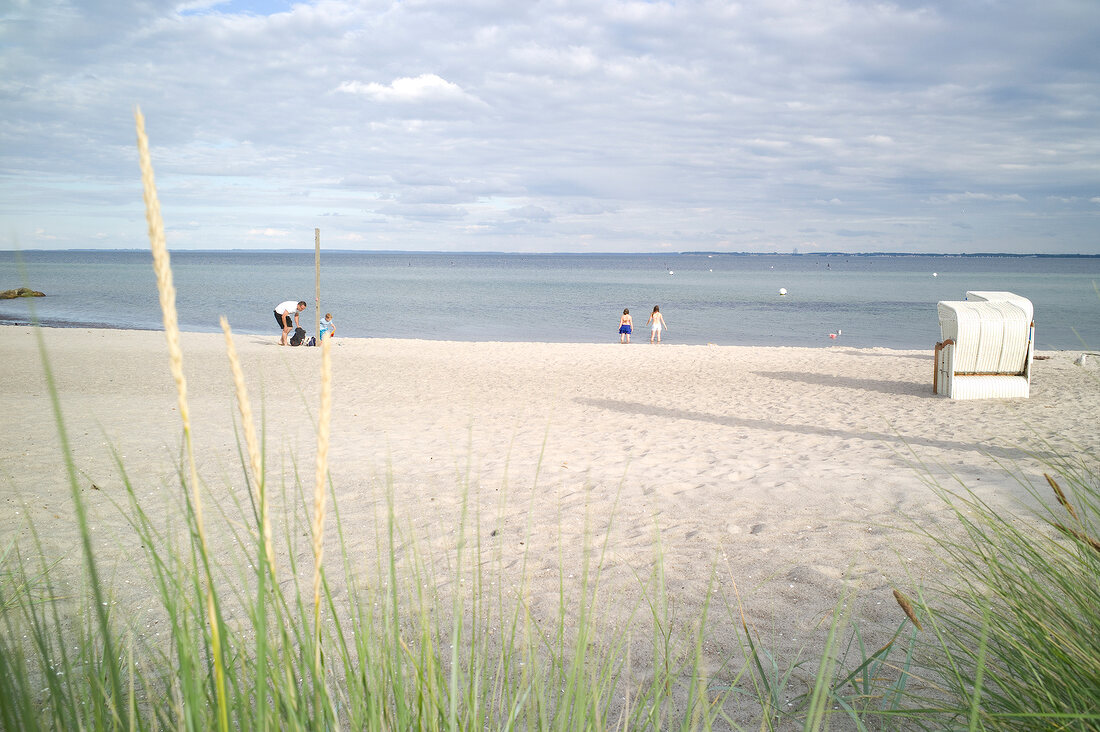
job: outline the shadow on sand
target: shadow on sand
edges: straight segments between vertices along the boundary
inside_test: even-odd
[[[928,398],[941,398],[932,393],[932,375],[930,368],[928,384],[909,381],[892,381],[868,379],[863,377],[851,377],[812,373],[776,371],[768,372],[752,372],[758,376],[779,380],[804,383],[819,386],[841,387],[862,391],[875,391],[888,394],[912,396]]]
[[[810,424],[785,423],[764,419],[715,414],[652,405],[613,399],[589,398],[578,397],[574,401],[580,404],[640,416],[694,421],[715,424],[726,427],[808,435],[817,435],[840,440],[864,440],[895,445],[908,452],[915,447],[925,447],[949,451],[967,451],[976,452],[998,460],[1018,460],[1032,458],[1042,458],[1043,454],[1015,448],[1007,448],[989,444],[960,442],[886,432],[845,430]]]

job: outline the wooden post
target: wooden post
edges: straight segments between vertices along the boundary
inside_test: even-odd
[[[320,229],[315,227],[315,293],[316,323],[315,334],[318,339],[317,343],[320,345],[320,325],[321,321],[320,302]]]

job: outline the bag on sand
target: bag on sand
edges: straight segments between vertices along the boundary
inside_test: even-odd
[[[311,336],[305,343],[305,345],[309,347],[313,347],[317,346],[317,343],[316,338]]]
[[[291,337],[289,342],[291,346],[299,346],[303,343],[306,333],[304,329],[300,327],[294,329],[294,333]]]

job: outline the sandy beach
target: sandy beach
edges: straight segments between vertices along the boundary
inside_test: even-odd
[[[773,650],[790,658],[815,645],[845,589],[857,591],[852,616],[871,637],[889,635],[902,619],[891,595],[940,570],[928,547],[910,533],[914,525],[954,527],[927,480],[949,485],[956,477],[994,505],[1013,511],[1029,500],[1017,476],[1042,483],[1043,456],[1097,454],[1100,375],[1096,360],[1075,366],[1076,352],[1046,352],[1035,362],[1031,399],[956,402],[931,394],[932,352],[845,348],[766,348],[632,344],[485,343],[336,338],[333,349],[334,389],[330,470],[350,555],[372,555],[390,484],[397,523],[444,577],[455,549],[465,499],[483,551],[539,621],[557,614],[562,586],[581,576],[586,553],[601,564],[599,613],[615,631],[629,628],[660,553],[676,622],[691,626],[709,589],[725,602],[741,602],[747,620]],[[111,501],[124,501],[123,482],[111,452],[116,450],[139,496],[154,501],[177,493],[181,427],[162,332],[48,329],[43,334],[96,544],[121,601],[132,602],[151,590],[132,578],[132,531]],[[0,539],[33,550],[25,519],[34,520],[46,555],[80,557],[58,433],[32,328],[2,327],[0,462],[4,507]],[[264,437],[269,481],[298,473],[312,490],[321,349],[278,347],[277,335],[234,337]],[[198,469],[211,503],[231,513],[243,493],[232,382],[221,334],[182,335]],[[716,634],[706,652],[717,665],[736,651],[734,619],[712,609]],[[211,510],[211,526],[224,520]]]

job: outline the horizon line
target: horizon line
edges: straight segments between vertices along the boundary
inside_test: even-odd
[[[473,255],[514,256],[712,256],[844,256],[865,257],[878,256],[923,257],[1060,258],[1100,258],[1100,254],[1072,253],[1022,253],[1000,252],[935,252],[877,251],[855,252],[831,251],[797,252],[777,252],[690,250],[663,252],[598,252],[576,251],[550,252],[531,252],[496,250],[465,250],[459,251],[437,250],[365,249],[321,249],[324,254],[379,254],[464,256]],[[172,254],[205,253],[316,253],[316,248],[239,248],[217,249],[168,249]],[[0,249],[4,253],[88,253],[92,252],[115,253],[127,253],[148,252],[148,248],[85,248],[46,249]]]

